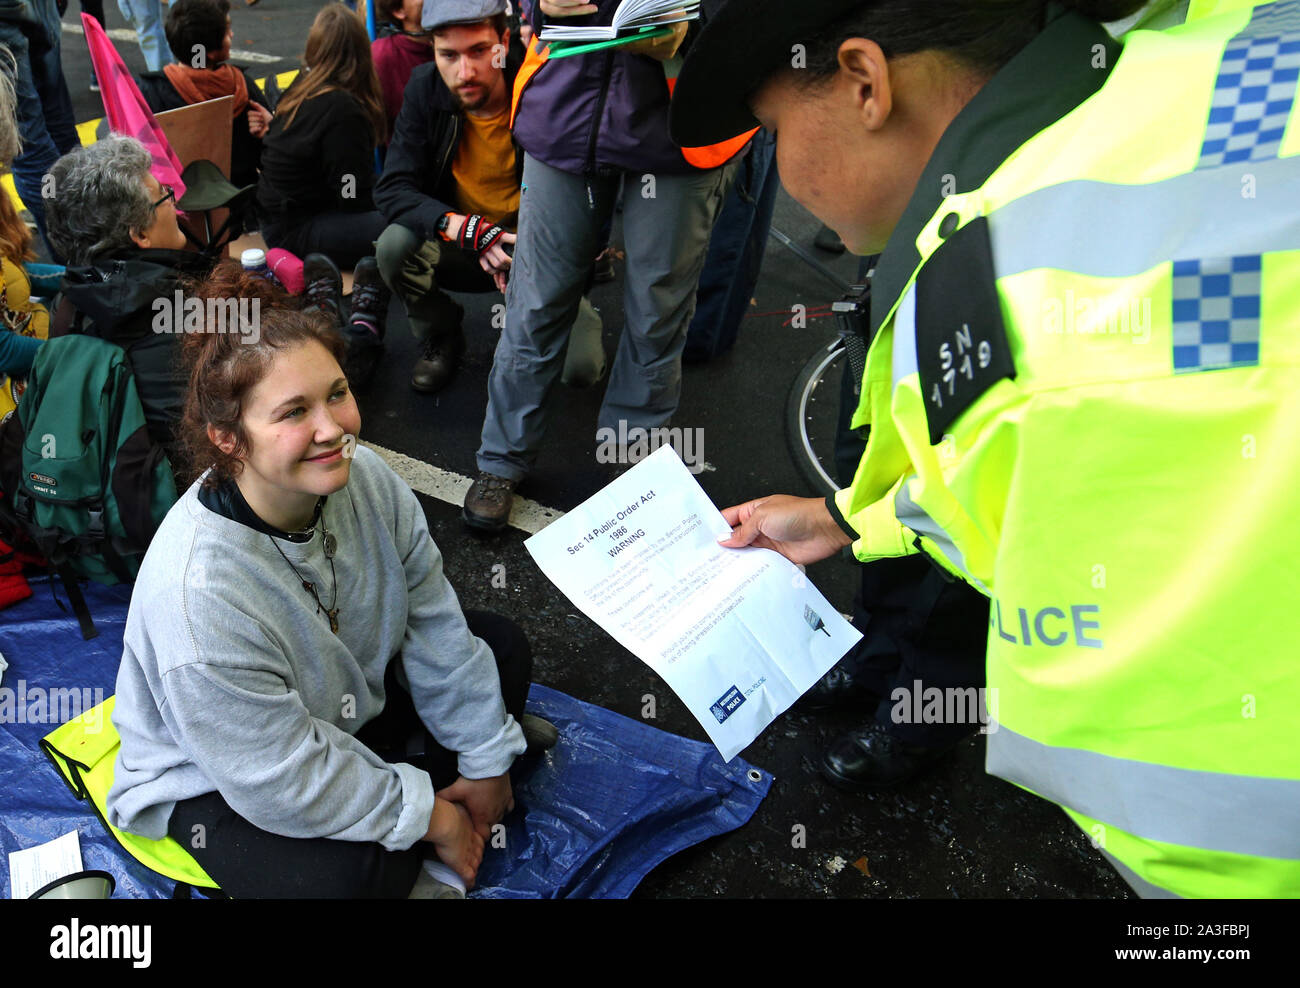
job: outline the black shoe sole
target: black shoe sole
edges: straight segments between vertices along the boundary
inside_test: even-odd
[[[499,534],[509,527],[508,518],[499,522],[486,520],[478,516],[473,515],[462,507],[462,519],[466,526],[477,532],[487,534]]]

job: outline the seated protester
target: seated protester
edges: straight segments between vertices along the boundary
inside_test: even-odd
[[[22,263],[35,257],[31,247],[32,233],[18,215],[9,196],[0,194],[0,265],[3,279],[0,285],[0,421],[13,409],[21,390],[16,382],[25,378],[30,371],[37,351],[48,334],[49,316],[45,307],[31,298],[31,283]]]
[[[382,92],[389,134],[391,134],[403,101],[403,93],[413,70],[433,60],[430,34],[420,26],[425,0],[379,0],[376,9],[376,21],[382,21],[377,39],[371,43],[372,57]]]
[[[433,33],[434,64],[417,68],[412,75],[374,199],[388,222],[375,251],[382,277],[403,303],[414,335],[425,344],[410,383],[418,392],[438,392],[451,380],[464,349],[463,310],[443,289],[470,292],[504,290],[510,259],[504,248],[513,242],[519,206],[523,159],[509,129],[511,92],[521,59],[520,49],[511,47],[502,0],[425,0],[424,21]],[[504,68],[497,66],[503,44],[509,52]],[[464,24],[466,12],[476,19]]]
[[[150,170],[153,159],[145,147],[133,138],[111,134],[92,145],[76,149],[58,160],[50,171],[55,195],[45,200],[50,240],[69,262],[63,281],[63,305],[56,310],[54,331],[83,332],[122,346],[132,369],[151,440],[164,445],[174,465],[175,430],[183,408],[186,381],[176,362],[183,327],[174,305],[175,292],[189,279],[206,275],[212,262],[190,249],[177,223],[174,190],[161,186]]]
[[[158,71],[144,73],[136,80],[152,112],[158,113],[225,96],[233,96],[230,181],[240,187],[256,184],[262,149],[262,139],[272,118],[264,93],[249,73],[228,63],[232,39],[229,0],[174,0],[167,17],[166,30],[169,46],[177,61]]]
[[[383,102],[370,54],[369,39],[360,18],[336,1],[320,9],[310,29],[303,58],[304,68],[280,101],[265,138],[257,197],[264,219],[261,232],[269,247],[282,247],[302,258],[313,252],[322,252],[342,267],[354,267],[361,258],[369,256],[385,222],[372,201],[376,147],[386,136]]]
[[[471,884],[491,828],[514,806],[508,770],[527,743],[520,723],[531,670],[530,646],[517,627],[501,617],[461,610],[414,493],[376,454],[355,443],[362,423],[341,366],[343,339],[319,314],[273,309],[261,312],[259,339],[212,333],[185,337],[190,383],[184,423],[186,445],[199,476],[166,517],[142,565],[128,614],[114,719],[122,740],[106,812],[113,825],[156,840],[171,833],[231,897],[401,897],[412,893],[425,857],[435,856]],[[535,728],[555,739],[553,727],[530,716]],[[190,839],[199,826],[207,837],[198,847]]]

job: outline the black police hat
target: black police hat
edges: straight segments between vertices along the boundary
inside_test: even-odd
[[[853,8],[864,5],[862,0],[726,0],[707,19],[703,30],[693,43],[674,88],[670,114],[670,128],[673,141],[684,147],[701,147],[727,140],[759,126],[745,100],[781,66],[792,64],[793,46],[815,34],[818,30]],[[711,5],[705,4],[706,16]]]

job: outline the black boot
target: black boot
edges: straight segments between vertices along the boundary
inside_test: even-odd
[[[410,384],[414,390],[424,393],[435,393],[445,388],[454,375],[464,351],[465,343],[462,327],[458,323],[449,329],[430,333],[424,343],[421,357],[414,366]]]
[[[913,779],[955,749],[959,741],[937,748],[930,748],[907,743],[890,734],[884,725],[873,721],[864,727],[841,736],[826,750],[821,768],[827,779],[838,787],[856,791],[868,791],[891,788]]]
[[[381,277],[374,256],[361,259],[354,270],[350,317],[346,332],[347,342],[346,373],[353,388],[363,388],[370,382],[382,356],[386,319],[391,293]]]

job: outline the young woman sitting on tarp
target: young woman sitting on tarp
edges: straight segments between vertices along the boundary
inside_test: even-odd
[[[185,338],[190,386],[183,423],[184,440],[201,475],[166,516],[144,561],[129,609],[113,719],[122,740],[107,808],[112,824],[155,839],[170,833],[232,897],[401,897],[412,893],[424,858],[438,858],[471,885],[491,829],[514,805],[507,770],[527,745],[520,723],[531,670],[531,651],[520,629],[501,617],[461,610],[415,495],[374,452],[356,444],[361,418],[341,367],[343,340],[319,315],[272,309],[238,332],[210,332]]]

